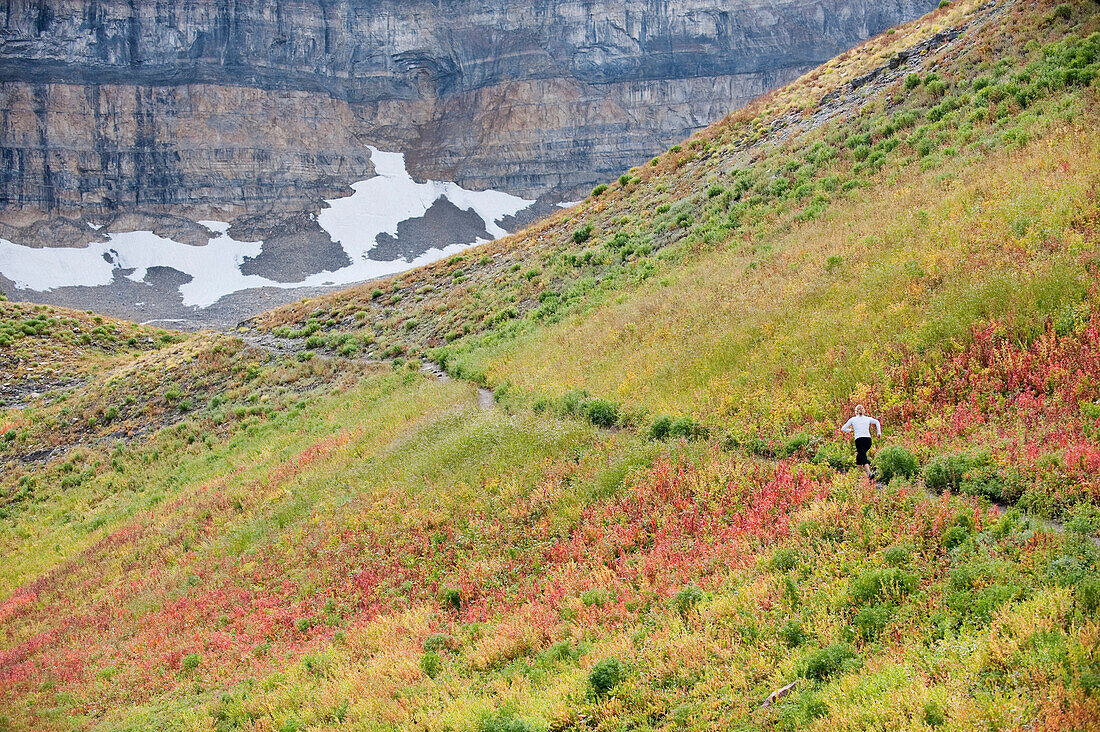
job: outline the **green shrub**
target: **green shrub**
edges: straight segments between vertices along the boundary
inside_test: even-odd
[[[922,77],[918,74],[914,73],[907,76],[905,82],[905,91],[911,91],[922,84]]]
[[[618,405],[607,400],[599,399],[593,399],[584,406],[585,415],[590,422],[598,427],[609,428],[613,426],[618,422],[619,416],[619,410]]]
[[[775,456],[775,451],[770,442],[762,437],[757,436],[747,440],[744,444],[744,448],[747,453],[759,457],[770,458]]]
[[[556,663],[564,661],[575,660],[584,654],[582,648],[576,648],[568,641],[560,641],[545,649],[539,656],[539,660],[545,663]]]
[[[443,633],[436,633],[429,636],[423,641],[422,645],[423,651],[439,653],[441,651],[446,651],[451,650],[454,645],[455,641],[450,635]]]
[[[704,594],[701,589],[693,585],[689,585],[682,588],[678,591],[673,600],[673,605],[681,615],[685,615],[700,601],[704,598]]]
[[[1090,615],[1095,615],[1100,608],[1100,578],[1094,577],[1090,577],[1080,582],[1075,589],[1075,597],[1077,602],[1085,612]]]
[[[948,608],[963,618],[984,624],[989,622],[994,611],[1000,606],[1021,596],[1022,592],[1021,588],[1014,585],[996,584],[974,590],[962,590],[951,593],[947,596],[946,601]]]
[[[858,636],[865,641],[873,641],[879,636],[893,615],[893,607],[887,604],[876,604],[864,607],[857,612],[853,619],[853,626]]]
[[[984,496],[993,501],[1008,503],[1016,503],[1021,497],[1025,489],[1026,479],[1016,470],[1000,471],[990,465],[982,464],[978,461],[972,461],[971,467],[964,475],[959,487],[960,492],[970,495]]]
[[[948,527],[941,533],[941,542],[945,548],[950,549],[963,544],[970,538],[970,532],[966,527],[957,525]]]
[[[590,670],[588,681],[594,696],[600,698],[608,694],[623,681],[627,672],[622,662],[612,657],[599,662]]]
[[[598,197],[607,190],[609,186],[606,184],[598,184],[592,191],[592,197]]]
[[[880,450],[873,461],[879,479],[888,484],[895,476],[911,478],[917,475],[919,468],[918,460],[908,449],[897,445],[888,445]]]
[[[541,732],[540,728],[510,714],[502,713],[503,714],[491,715],[486,717],[481,720],[478,726],[478,732]]]
[[[905,565],[910,561],[911,555],[910,548],[903,546],[892,546],[883,551],[883,560],[886,565],[894,567],[901,567]]]
[[[799,564],[800,556],[799,552],[792,548],[783,548],[775,551],[769,562],[769,568],[774,572],[786,572],[795,567]]]
[[[787,621],[784,625],[780,627],[779,636],[782,642],[789,648],[794,648],[798,647],[808,640],[810,636],[799,621],[791,619]]]
[[[690,439],[705,436],[706,430],[693,419],[689,417],[679,417],[671,422],[669,429],[669,436],[676,438],[685,438]]]
[[[307,728],[306,724],[296,717],[291,716],[279,729],[279,732],[304,732]]]
[[[783,442],[778,451],[779,457],[790,457],[805,450],[811,444],[811,437],[808,433],[800,432],[791,436]]]
[[[947,490],[956,491],[960,488],[964,475],[971,466],[971,461],[967,456],[954,454],[943,454],[932,459],[924,468],[922,472],[922,477],[928,489],[937,493],[941,493]]]
[[[303,657],[301,662],[302,667],[308,674],[320,678],[331,678],[335,671],[335,662],[332,656],[327,654],[308,654]]]
[[[725,190],[722,186],[718,185],[713,185],[707,189],[707,194],[709,198],[714,198],[722,194]]]
[[[633,179],[630,174],[624,174],[619,177],[618,181],[621,187],[625,187],[631,183]]]
[[[849,449],[831,443],[827,443],[820,446],[815,452],[812,458],[812,462],[816,464],[827,464],[835,470],[847,470],[855,466],[854,457]]]
[[[836,643],[812,653],[806,658],[803,664],[802,675],[806,678],[815,680],[826,681],[837,675],[858,668],[861,662],[858,656],[849,644],[841,643]]]
[[[588,224],[575,230],[571,236],[575,244],[581,244],[589,240],[591,236],[593,228],[592,224]]]
[[[585,406],[590,397],[588,390],[579,389],[577,390],[571,390],[562,395],[560,402],[562,414],[569,416],[582,417],[586,416],[585,411]]]
[[[911,573],[895,568],[868,570],[852,580],[849,593],[852,603],[859,606],[883,602],[893,602],[900,601],[916,588],[918,584],[918,577]]]
[[[461,590],[454,588],[446,588],[440,594],[441,605],[446,609],[455,610],[459,610],[462,605],[462,597]]]
[[[670,416],[664,415],[654,420],[648,431],[649,438],[655,440],[664,440],[669,436],[673,420]]]
[[[442,667],[442,658],[434,651],[427,651],[421,656],[420,663],[420,667],[426,676],[434,679],[438,674]]]
[[[188,654],[181,659],[181,668],[185,671],[193,671],[198,668],[201,663],[201,655],[197,654]]]
[[[946,714],[942,706],[936,700],[928,700],[923,707],[923,719],[925,723],[931,727],[936,728],[943,726],[946,722]]]
[[[1082,501],[1066,512],[1066,528],[1072,531],[1088,535],[1100,534],[1100,507],[1086,501]]]

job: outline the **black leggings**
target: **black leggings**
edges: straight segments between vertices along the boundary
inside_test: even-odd
[[[867,453],[871,446],[872,442],[871,437],[859,437],[855,439],[855,445],[857,453],[856,458],[856,465],[866,465],[870,464]]]

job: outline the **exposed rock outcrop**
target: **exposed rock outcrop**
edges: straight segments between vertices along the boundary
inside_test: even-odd
[[[527,3],[492,0],[165,0],[154,4],[117,0],[40,0],[6,5],[0,52],[0,218],[20,225],[48,215],[103,215],[136,209],[222,219],[265,211],[297,211],[346,192],[346,184],[372,174],[367,144],[404,152],[413,176],[454,181],[471,188],[498,188],[530,198],[569,199],[596,181],[620,171],[875,32],[930,10],[936,0],[747,0],[539,0]]]

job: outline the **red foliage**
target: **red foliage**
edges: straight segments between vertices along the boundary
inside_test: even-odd
[[[656,600],[669,597],[685,584],[709,585],[750,556],[751,547],[787,534],[791,513],[826,489],[784,464],[740,464],[718,455],[702,466],[674,465],[662,460],[611,499],[588,506],[575,527],[562,536],[549,535],[533,500],[512,512],[473,506],[462,520],[464,526],[365,524],[353,512],[296,523],[289,541],[274,535],[263,551],[240,556],[181,551],[181,543],[213,539],[239,507],[224,480],[210,483],[170,510],[165,523],[153,514],[100,541],[77,560],[10,598],[0,609],[0,621],[7,629],[18,615],[26,621],[24,639],[0,655],[1,698],[14,698],[52,681],[58,691],[77,691],[92,709],[139,702],[191,682],[182,657],[199,653],[203,663],[194,672],[229,683],[266,674],[327,643],[338,626],[347,627],[418,604],[436,603],[443,587],[458,586],[463,600],[454,621],[512,618],[518,644],[547,642],[582,592],[597,588],[608,596],[581,609],[571,622],[603,625],[629,622]],[[286,479],[348,439],[337,436],[321,442],[272,472],[272,483]],[[87,669],[118,668],[111,684],[86,685]],[[533,491],[538,497],[569,490],[567,483],[550,478]]]
[[[999,322],[975,327],[969,343],[947,354],[942,363],[930,365],[913,357],[892,374],[884,391],[894,392],[896,399],[880,395],[884,402],[899,405],[884,411],[885,420],[901,427],[905,440],[932,449],[950,449],[952,444],[963,443],[965,449],[988,449],[997,463],[1014,468],[1055,497],[1068,492],[1092,500],[1100,499],[1100,417],[1096,402],[1100,400],[1100,313],[1092,312],[1087,321],[1060,333],[1051,325],[1029,344],[1014,341]]]

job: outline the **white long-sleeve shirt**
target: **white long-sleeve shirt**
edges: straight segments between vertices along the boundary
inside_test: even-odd
[[[882,434],[880,421],[871,417],[858,415],[850,418],[843,426],[841,430],[845,432],[854,432],[855,438],[866,437],[871,437],[870,426],[873,425],[877,428],[878,436]]]

